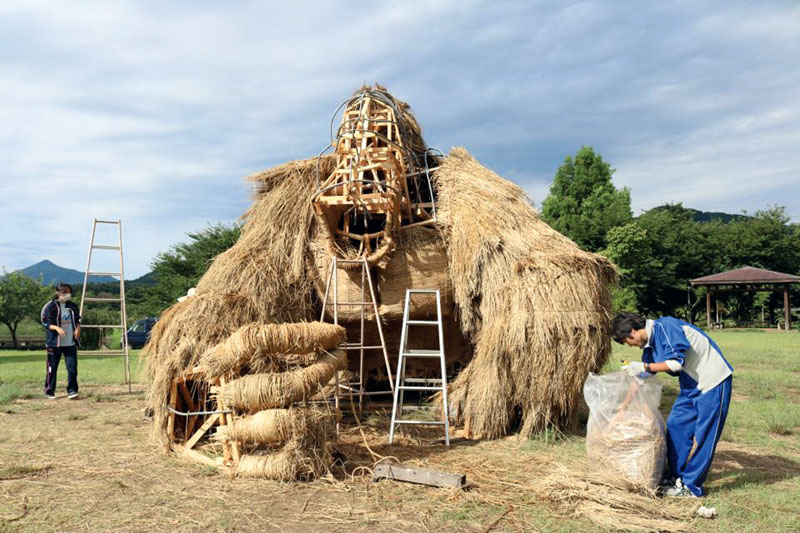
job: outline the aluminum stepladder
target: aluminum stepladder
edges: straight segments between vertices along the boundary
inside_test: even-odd
[[[125,381],[128,386],[129,393],[132,392],[131,379],[129,346],[127,336],[127,316],[125,291],[121,220],[102,220],[94,218],[83,285],[79,314],[83,316],[85,302],[114,302],[120,304],[120,324],[103,325],[99,324],[81,324],[81,328],[112,329],[122,329],[123,348],[119,350],[111,350],[93,352],[92,355],[122,356],[124,369]],[[119,276],[120,288],[120,298],[87,297],[90,276]],[[91,271],[91,263],[94,249],[118,251],[120,264],[119,272],[109,272]],[[111,225],[116,225],[118,230],[118,245],[98,245],[94,243],[98,224]]]
[[[346,341],[339,347],[347,352],[358,350],[359,354],[359,372],[358,381],[339,382],[339,370],[335,374],[336,383],[334,398],[336,408],[340,408],[340,390],[344,390],[351,394],[355,393],[358,397],[358,409],[362,409],[364,396],[391,394],[394,390],[394,385],[391,368],[387,351],[368,263],[365,258],[357,259],[343,259],[333,256],[328,274],[320,321],[324,323],[327,308],[331,305],[332,309],[333,324],[339,325],[339,306],[351,306],[360,307],[360,324],[359,341],[352,343]],[[364,359],[366,350],[382,350],[390,386],[390,390],[365,392]],[[360,301],[339,301],[338,286],[338,275],[339,265],[357,265],[361,272]],[[366,307],[372,307],[381,345],[368,346],[364,344],[365,339]],[[365,285],[369,286],[369,301],[366,299],[367,295]],[[332,292],[332,303],[328,299]]]
[[[447,382],[440,291],[428,289],[407,289],[404,306],[402,330],[394,392],[392,415],[389,438],[389,444],[393,443],[395,429],[401,424],[418,425],[444,425],[445,439],[446,446],[450,445],[449,410],[447,396]],[[440,391],[442,395],[443,409],[443,421],[438,421],[402,419],[404,393],[406,391]],[[417,349],[408,349],[408,326],[437,326],[438,330],[439,348],[435,350]],[[406,362],[408,358],[440,358],[441,378],[405,378]],[[436,320],[410,320],[410,303],[412,295],[435,295],[437,312]],[[431,386],[435,382],[438,386]]]

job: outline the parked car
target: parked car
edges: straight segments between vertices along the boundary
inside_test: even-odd
[[[149,339],[151,331],[158,319],[151,317],[150,317],[136,321],[128,330],[127,335],[129,345],[131,349],[138,349],[143,347]],[[124,348],[124,336],[120,340],[120,344],[121,348]]]

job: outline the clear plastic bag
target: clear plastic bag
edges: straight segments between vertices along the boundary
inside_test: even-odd
[[[631,377],[624,371],[603,375],[590,374],[584,385],[584,397],[590,409],[586,442],[587,456],[596,468],[623,478],[635,485],[654,490],[662,479],[666,456],[665,422],[659,411],[662,385],[655,379],[642,379]]]

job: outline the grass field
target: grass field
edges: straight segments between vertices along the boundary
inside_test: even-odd
[[[40,397],[44,370],[44,352],[2,352],[0,361],[0,531],[129,531],[175,529],[180,531],[341,530],[388,530],[541,531],[605,531],[588,517],[576,517],[567,510],[555,508],[535,496],[530,480],[556,465],[585,466],[584,438],[580,434],[523,440],[514,437],[490,442],[460,441],[449,450],[431,440],[404,439],[402,446],[386,447],[386,415],[381,413],[370,415],[363,425],[376,453],[447,470],[467,472],[473,490],[461,493],[391,482],[369,484],[367,472],[348,468],[347,473],[310,483],[287,484],[251,479],[233,479],[213,468],[196,466],[162,454],[148,442],[150,423],[143,419],[143,384],[136,384],[134,395],[125,392],[121,360],[82,356],[79,365],[82,400],[64,400],[65,368],[60,368],[60,398],[54,401]],[[727,330],[713,335],[735,368],[732,406],[707,486],[709,493],[706,504],[715,506],[720,514],[716,520],[687,519],[686,530],[711,531],[799,531],[798,502],[800,498],[800,334]],[[616,370],[619,359],[637,359],[638,350],[616,346],[606,370]],[[659,376],[664,383],[663,413],[667,413],[678,388],[673,378]],[[343,446],[346,465],[358,463],[359,438],[354,436],[352,445]],[[138,381],[138,357],[133,357],[134,378]]]

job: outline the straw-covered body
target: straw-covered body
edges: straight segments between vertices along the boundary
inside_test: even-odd
[[[330,353],[323,352],[314,364],[304,368],[282,372],[259,374],[249,374],[233,380],[222,386],[218,394],[223,404],[233,409],[247,411],[256,411],[278,407],[287,407],[293,403],[309,399],[325,384],[332,378],[336,370],[343,369],[347,361],[343,350],[336,350]]]
[[[391,353],[397,353],[404,289],[425,286],[442,289],[448,367],[457,373],[449,396],[455,418],[479,437],[496,438],[519,427],[527,435],[551,423],[560,426],[570,423],[585,376],[601,367],[609,352],[610,285],[616,272],[605,258],[583,251],[540,219],[522,189],[485,168],[459,147],[444,159],[433,176],[437,222],[429,228],[404,228],[397,234],[397,248],[373,267],[372,276]],[[342,341],[344,329],[304,323],[319,318],[331,256],[350,257],[358,252],[333,234],[313,212],[311,200],[320,177],[329,176],[335,167],[333,156],[290,162],[250,177],[259,186],[255,201],[245,215],[242,233],[235,245],[215,259],[197,285],[196,295],[170,307],[154,329],[147,347],[148,403],[155,413],[154,435],[169,448],[166,400],[176,380],[200,364],[195,375],[209,382],[226,375],[216,397],[239,417],[309,399],[348,363],[345,352],[321,353]],[[237,468],[241,474],[257,474],[276,479],[296,479],[319,474],[330,459],[326,435],[310,426],[304,435],[291,436],[281,450],[268,456],[245,455]],[[266,428],[257,439],[288,438],[284,414],[253,414],[224,430],[229,438],[251,439],[244,428],[258,417]],[[413,153],[426,153],[420,129],[406,103],[397,101],[407,142]],[[350,302],[362,298],[360,270],[339,276],[337,292]],[[338,315],[346,331],[356,338],[362,310],[356,306]],[[369,357],[364,361],[372,379],[380,379],[383,360]],[[413,310],[429,316],[433,310],[429,307]],[[372,308],[366,308],[366,320],[374,318]],[[423,339],[411,338],[408,346],[416,346]]]
[[[493,438],[507,433],[518,420],[523,434],[530,434],[550,424],[564,426],[570,421],[586,375],[599,369],[605,361],[610,348],[607,331],[610,318],[610,284],[616,275],[613,265],[603,257],[582,251],[571,241],[548,226],[537,214],[522,190],[478,163],[466,150],[457,148],[450,153],[434,176],[439,197],[437,213],[447,242],[450,278],[462,330],[475,344],[475,356],[454,381],[451,394],[452,412],[477,436]]]
[[[343,327],[319,322],[302,322],[282,324],[250,324],[242,327],[221,343],[203,353],[199,360],[199,365],[207,378],[215,378],[238,370],[245,364],[262,368],[272,372],[286,370],[286,365],[294,363],[302,354],[311,354],[320,350],[332,350],[344,341],[346,332]]]

